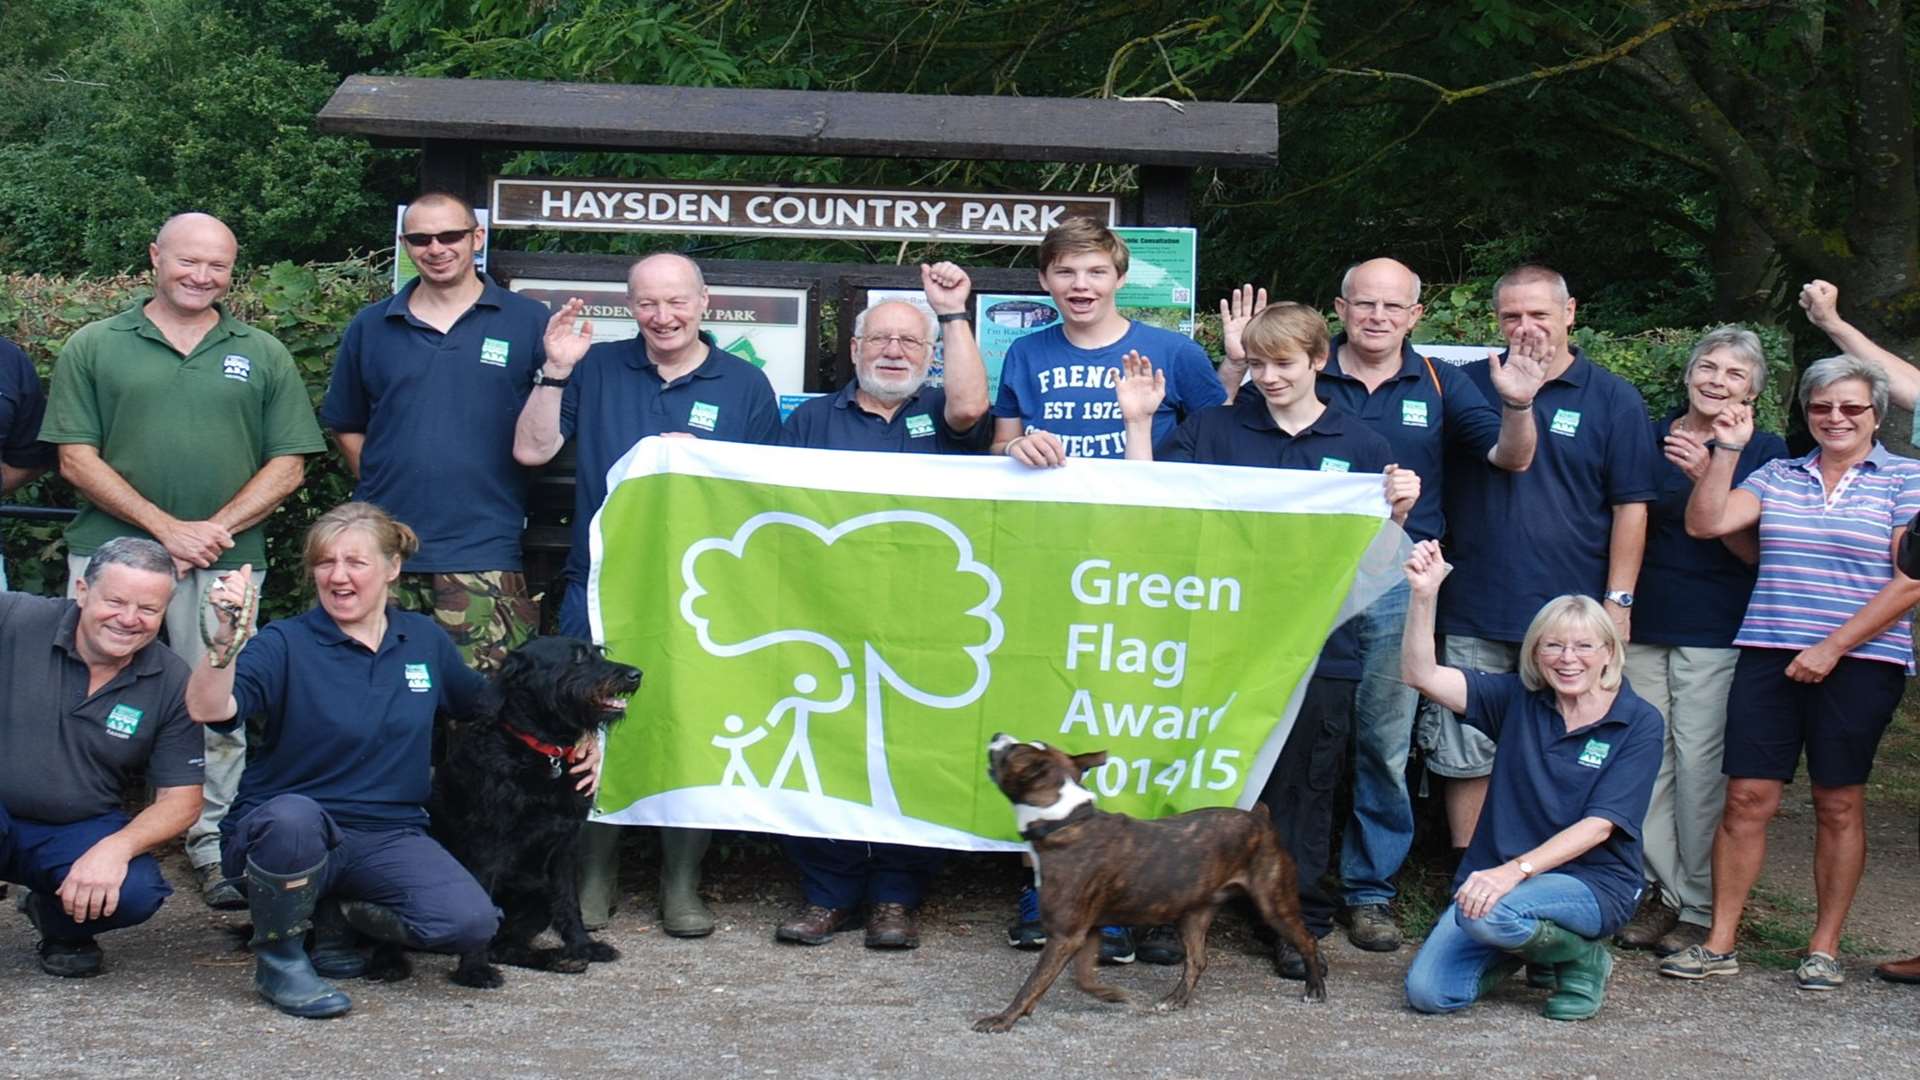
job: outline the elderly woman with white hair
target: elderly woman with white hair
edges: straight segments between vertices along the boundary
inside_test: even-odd
[[[1733,404],[1751,406],[1764,392],[1768,372],[1760,340],[1750,329],[1725,325],[1706,334],[1694,346],[1683,374],[1686,404],[1651,426],[1666,459],[1655,466],[1656,497],[1649,509],[1646,546],[1633,613],[1633,640],[1627,647],[1625,674],[1635,691],[1658,710],[1666,722],[1665,750],[1645,823],[1645,871],[1650,886],[1646,906],[1615,937],[1619,944],[1670,955],[1705,940],[1711,916],[1711,852],[1726,793],[1722,757],[1728,695],[1739,653],[1733,644],[1755,582],[1758,540],[1750,529],[1715,540],[1694,539],[1685,530],[1685,510],[1697,479],[1704,475],[1712,455],[1714,418]],[[1776,434],[1758,431],[1738,454],[1733,476],[1736,485],[1765,462],[1788,455],[1785,442]]]
[[[1467,1007],[1525,964],[1550,971],[1553,990],[1542,1011],[1551,1020],[1583,1020],[1600,1011],[1613,958],[1603,941],[1634,913],[1642,888],[1641,830],[1662,751],[1661,716],[1622,681],[1623,642],[1612,619],[1591,596],[1560,596],[1535,615],[1520,647],[1518,673],[1492,674],[1442,666],[1434,658],[1434,620],[1437,592],[1450,569],[1437,542],[1423,541],[1405,565],[1411,593],[1401,652],[1405,682],[1495,740],[1498,751],[1481,815],[1455,879],[1453,897],[1407,971],[1408,1004],[1422,1013],[1450,1012]]]
[[[1715,416],[1712,460],[1693,490],[1685,516],[1689,534],[1704,540],[1759,527],[1759,574],[1735,643],[1741,649],[1730,693],[1723,767],[1729,782],[1713,852],[1713,918],[1707,939],[1663,961],[1660,973],[1688,980],[1737,973],[1736,934],[1747,898],[1764,865],[1767,827],[1804,749],[1816,815],[1815,862],[1816,922],[1795,981],[1804,990],[1836,990],[1846,978],[1837,958],[1839,940],[1865,861],[1864,790],[1879,743],[1913,671],[1912,610],[1920,598],[1920,584],[1900,571],[1895,556],[1910,520],[1920,508],[1920,462],[1890,454],[1876,437],[1888,407],[1888,378],[1881,367],[1846,354],[1815,362],[1802,377],[1800,399],[1818,448],[1802,457],[1775,459],[1734,487],[1736,462],[1753,437],[1752,409],[1732,404]]]

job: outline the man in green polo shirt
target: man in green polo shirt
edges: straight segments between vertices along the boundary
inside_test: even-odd
[[[150,246],[154,293],[120,315],[82,327],[63,346],[55,368],[41,439],[58,445],[60,472],[87,500],[67,532],[71,592],[95,550],[114,536],[150,537],[166,547],[179,578],[164,620],[168,643],[192,666],[204,653],[197,621],[205,593],[222,570],[267,565],[262,521],[303,481],[305,455],[326,447],[288,349],[271,336],[228,316],[218,303],[229,289],[238,245],[227,225],[206,214],[188,213],[169,218]],[[220,887],[218,828],[245,764],[244,731],[221,735],[208,730],[203,812],[188,834],[187,849],[209,904],[245,906],[237,891]]]

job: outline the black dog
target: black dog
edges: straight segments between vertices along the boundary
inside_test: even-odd
[[[492,962],[569,973],[585,972],[589,963],[618,960],[617,949],[591,939],[581,920],[577,896],[575,839],[590,806],[590,795],[575,788],[582,775],[570,772],[572,748],[589,732],[622,716],[643,675],[638,669],[608,660],[597,646],[578,639],[554,636],[534,639],[507,656],[490,689],[486,708],[453,737],[447,759],[436,773],[430,806],[432,835],[471,872],[502,912],[501,924],[487,951],[461,955],[452,980],[468,987],[497,987],[503,980]],[[535,948],[532,941],[551,925],[561,940],[560,948]]]

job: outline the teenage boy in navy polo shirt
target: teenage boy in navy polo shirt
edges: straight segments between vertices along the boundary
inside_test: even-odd
[[[970,279],[956,264],[921,265],[923,287],[934,317],[905,302],[886,302],[864,311],[855,322],[852,344],[855,379],[834,395],[811,399],[789,417],[782,431],[782,445],[827,449],[916,453],[969,453],[984,449],[990,436],[986,374],[967,319]],[[782,836],[783,847],[801,871],[804,907],[775,930],[776,940],[808,945],[825,944],[866,906],[866,947],[910,950],[920,943],[917,915],[926,885],[944,861],[939,850],[907,845]],[[926,387],[936,332],[944,338],[944,387]]]
[[[1204,350],[1184,335],[1130,320],[1118,312],[1113,298],[1128,274],[1129,254],[1125,243],[1109,229],[1088,218],[1071,218],[1049,231],[1040,248],[1040,281],[1062,315],[1060,322],[1017,340],[1004,360],[998,397],[994,405],[993,448],[1031,467],[1055,467],[1070,457],[1122,457],[1126,434],[1112,392],[1121,372],[1121,358],[1130,352],[1149,357],[1166,376],[1166,394],[1154,419],[1154,437],[1164,437],[1181,418],[1228,399],[1229,393]]]
[[[1412,541],[1444,536],[1443,462],[1448,450],[1485,459],[1492,467],[1524,471],[1532,461],[1536,430],[1530,405],[1544,375],[1545,358],[1518,353],[1512,362],[1489,369],[1500,398],[1492,402],[1455,366],[1421,357],[1410,344],[1410,334],[1422,314],[1419,276],[1395,259],[1377,258],[1354,265],[1344,274],[1335,307],[1346,329],[1332,341],[1328,362],[1315,381],[1317,393],[1386,438],[1398,464],[1423,478],[1421,495],[1405,525]],[[1388,906],[1396,894],[1393,880],[1410,849],[1414,833],[1413,808],[1405,777],[1419,695],[1401,679],[1400,655],[1409,591],[1403,581],[1383,595],[1354,623],[1362,670],[1354,720],[1353,811],[1344,831],[1340,867],[1349,940],[1362,950],[1393,951],[1402,941]],[[1237,380],[1245,365],[1236,325],[1265,303],[1245,286],[1221,306],[1227,347],[1221,376]]]
[[[661,435],[768,444],[778,441],[780,422],[777,401],[767,377],[749,362],[719,348],[700,330],[708,305],[708,290],[697,264],[682,255],[660,252],[637,261],[628,274],[628,302],[640,330],[636,339],[591,345],[591,324],[578,318],[583,302],[575,297],[554,314],[545,335],[545,363],[514,430],[513,456],[529,468],[551,461],[568,439],[576,440],[575,506],[559,628],[564,634],[590,639],[586,587],[590,562],[589,525],[607,495],[607,470],[643,437]],[[662,927],[671,936],[696,937],[711,933],[715,919],[697,892],[700,862],[711,840],[708,830],[662,828]],[[609,918],[617,869],[617,827],[588,824],[583,829],[581,900],[583,918],[590,929],[604,926]]]
[[[1646,540],[1647,503],[1653,499],[1655,450],[1642,397],[1629,382],[1593,363],[1568,341],[1576,307],[1561,274],[1542,266],[1525,264],[1496,282],[1494,305],[1511,354],[1532,350],[1543,336],[1551,360],[1532,407],[1540,430],[1532,465],[1522,474],[1495,468],[1483,460],[1449,458],[1447,515],[1457,567],[1441,589],[1439,621],[1448,666],[1507,673],[1517,669],[1519,645],[1534,614],[1554,596],[1575,592],[1601,600],[1624,640],[1630,639],[1630,608]],[[1423,724],[1422,741],[1430,750],[1429,769],[1447,780],[1445,798],[1453,846],[1462,850],[1472,839],[1492,767],[1493,741],[1447,712]],[[1465,368],[1485,396],[1499,396],[1485,361]]]
[[[1155,447],[1151,442],[1153,416],[1164,393],[1165,375],[1136,354],[1125,358],[1126,373],[1116,391],[1127,427],[1128,459],[1384,474],[1384,489],[1395,523],[1404,523],[1421,494],[1418,474],[1395,467],[1387,440],[1354,417],[1319,400],[1315,375],[1329,360],[1329,333],[1324,318],[1303,304],[1283,303],[1268,307],[1250,319],[1240,334],[1252,383],[1231,404],[1205,410],[1187,419]],[[1319,885],[1330,858],[1333,801],[1362,673],[1356,622],[1350,622],[1330,635],[1301,702],[1292,732],[1261,794],[1297,865],[1303,917],[1317,938],[1330,932],[1335,902]],[[1286,942],[1276,942],[1276,962],[1283,977],[1305,979],[1304,958]]]
[[[521,537],[525,522],[526,471],[512,459],[512,429],[544,355],[542,339],[550,316],[544,305],[504,289],[474,268],[486,234],[466,200],[444,191],[415,198],[405,213],[400,238],[421,273],[396,295],[361,309],[343,335],[320,416],[358,482],[353,499],[377,504],[416,531],[421,545],[392,591],[403,607],[431,615],[455,642],[469,665],[487,672],[538,629],[538,609],[531,601],[522,569]]]

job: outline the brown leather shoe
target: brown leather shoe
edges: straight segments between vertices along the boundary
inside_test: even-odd
[[[810,904],[777,928],[775,934],[776,940],[793,942],[808,945],[819,945],[828,942],[835,932],[844,928],[849,923],[852,910],[847,908],[830,908]]]
[[[1886,981],[1907,984],[1920,984],[1920,955],[1904,960],[1887,962],[1877,966],[1875,970],[1877,975]]]
[[[865,938],[865,947],[877,949],[914,949],[920,945],[919,926],[915,912],[901,903],[883,902],[872,905],[868,917]]]
[[[1674,929],[1678,922],[1678,913],[1668,907],[1655,896],[1647,900],[1634,918],[1616,933],[1614,940],[1623,947],[1637,949],[1652,949],[1660,939]]]

